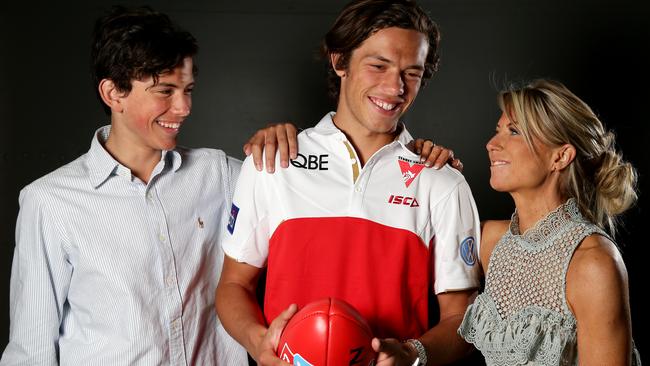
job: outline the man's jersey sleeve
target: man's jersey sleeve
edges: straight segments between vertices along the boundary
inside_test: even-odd
[[[225,254],[239,262],[244,262],[260,268],[265,266],[268,253],[268,247],[270,232],[267,213],[267,194],[263,185],[264,177],[267,173],[257,171],[254,166],[252,157],[248,156],[244,162],[236,186],[231,204],[225,237],[222,243]]]
[[[434,271],[434,292],[438,294],[444,292],[463,290],[480,287],[480,267],[478,260],[480,237],[480,223],[477,209],[470,188],[464,179],[433,207],[431,219],[435,234],[434,241],[433,267]]]

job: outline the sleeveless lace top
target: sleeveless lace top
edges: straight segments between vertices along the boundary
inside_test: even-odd
[[[509,230],[497,243],[491,255],[486,278],[485,290],[468,309],[458,332],[465,340],[475,345],[481,352],[489,365],[577,365],[576,319],[568,307],[565,291],[567,270],[574,251],[586,236],[595,233],[607,236],[601,229],[585,220],[580,213],[575,200],[571,199],[550,213],[522,235],[519,230],[517,213],[513,214]]]

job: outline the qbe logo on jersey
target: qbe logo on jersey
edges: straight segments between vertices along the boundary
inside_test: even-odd
[[[294,354],[290,349],[287,343],[285,343],[280,354],[280,358],[284,361],[291,364],[295,366],[314,366],[314,365],[305,360],[300,354],[296,353]]]

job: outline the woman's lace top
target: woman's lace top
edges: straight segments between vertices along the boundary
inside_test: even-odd
[[[565,295],[567,269],[574,251],[584,238],[593,233],[606,234],[596,226],[588,222],[582,217],[574,200],[570,199],[521,235],[519,230],[517,213],[513,214],[509,230],[497,243],[491,255],[486,279],[485,290],[468,309],[458,332],[467,341],[474,344],[482,353],[488,365],[577,365],[576,319],[568,308]]]

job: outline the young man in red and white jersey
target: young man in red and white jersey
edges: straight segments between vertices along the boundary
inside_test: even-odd
[[[456,333],[472,293],[480,284],[476,255],[479,238],[479,218],[469,187],[460,172],[446,166],[439,170],[425,169],[419,158],[406,147],[412,139],[399,119],[411,105],[424,81],[431,77],[437,67],[438,27],[419,6],[410,0],[357,0],[346,6],[325,38],[323,48],[331,67],[331,89],[338,102],[336,112],[326,114],[317,125],[298,134],[300,152],[289,168],[270,174],[256,170],[250,158],[245,161],[234,195],[227,235],[223,245],[226,257],[216,297],[217,311],[226,330],[262,365],[284,365],[275,353],[281,331],[298,307],[323,297],[337,297],[350,303],[366,318],[378,339],[373,340],[373,348],[379,352],[376,365],[407,365],[448,363],[463,356],[469,348]],[[435,292],[440,309],[439,322],[429,329],[428,299],[431,290]],[[263,313],[256,301],[256,291],[259,275],[266,265],[267,275]]]

